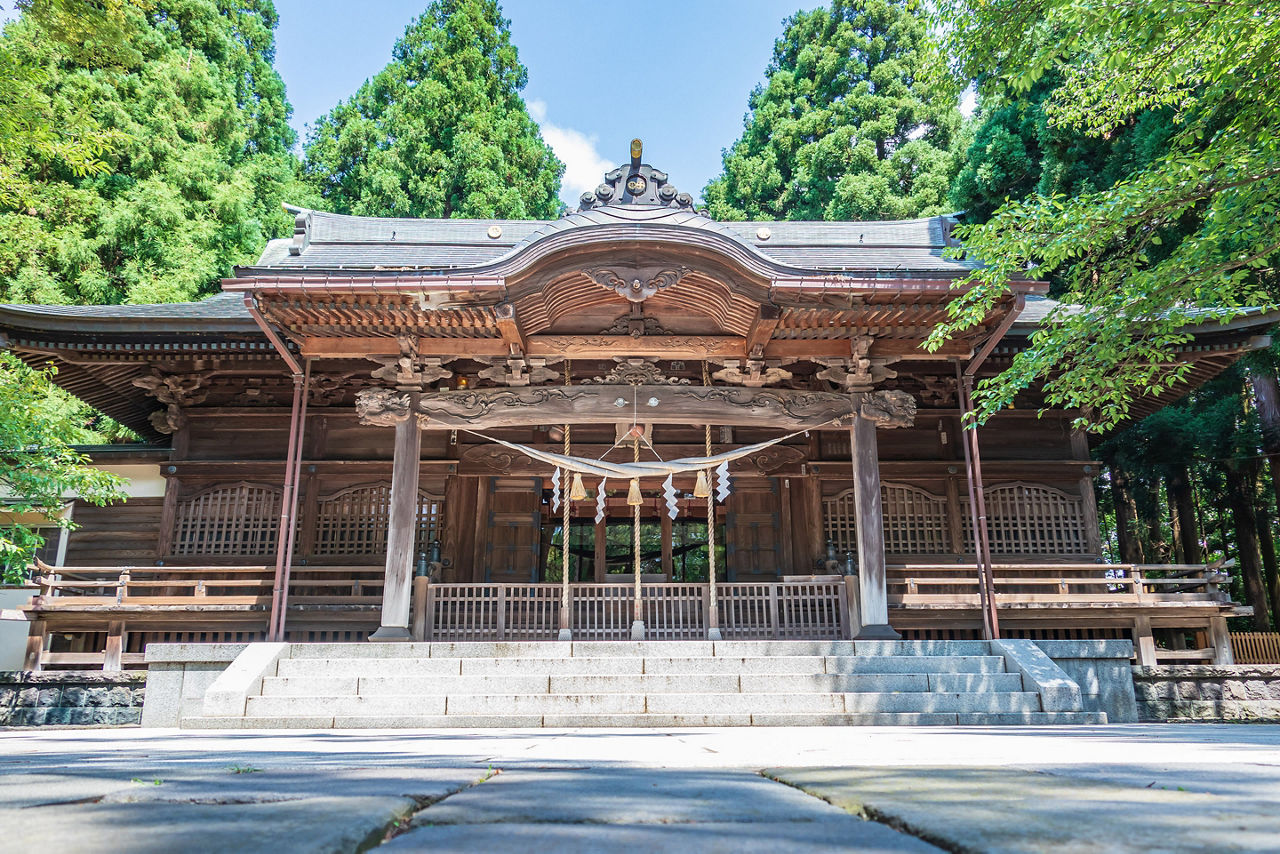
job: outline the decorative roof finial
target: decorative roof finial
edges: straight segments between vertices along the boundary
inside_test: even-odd
[[[579,212],[603,205],[640,205],[686,209],[693,209],[693,199],[690,194],[680,192],[668,182],[668,174],[642,162],[643,154],[643,141],[636,137],[630,144],[631,163],[606,173],[603,183],[592,192],[583,193],[580,199]]]

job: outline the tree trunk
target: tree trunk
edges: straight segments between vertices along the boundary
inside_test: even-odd
[[[1255,409],[1258,415],[1263,448],[1269,458],[1271,473],[1271,483],[1278,513],[1280,510],[1280,464],[1280,385],[1274,368],[1268,365],[1253,364],[1248,371],[1252,387]]]
[[[1145,562],[1143,557],[1142,544],[1137,532],[1137,516],[1135,504],[1129,486],[1128,474],[1118,465],[1113,463],[1111,467],[1111,482],[1116,521],[1118,546],[1122,563],[1140,564]]]
[[[1203,562],[1203,553],[1201,548],[1199,527],[1196,515],[1193,494],[1187,469],[1183,466],[1179,466],[1169,476],[1166,482],[1169,499],[1174,511],[1177,525],[1177,537],[1181,562],[1196,564]]]
[[[1256,521],[1264,574],[1264,584],[1267,594],[1270,613],[1280,620],[1280,573],[1278,569],[1274,538],[1271,526],[1271,521],[1265,508],[1259,507],[1256,511]]]
[[[1256,466],[1251,463],[1226,462],[1224,466],[1227,484],[1228,498],[1236,531],[1237,547],[1242,578],[1248,603],[1254,607],[1253,625],[1256,631],[1268,631],[1270,623],[1268,616],[1268,596],[1263,577],[1256,515],[1253,506]]]

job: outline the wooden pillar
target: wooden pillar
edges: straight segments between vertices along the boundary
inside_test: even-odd
[[[429,604],[428,596],[429,592],[430,579],[424,576],[420,577],[415,576],[412,580],[412,606],[413,626],[412,632],[414,641],[421,641],[430,640],[429,633],[428,608]]]
[[[1209,623],[1209,635],[1210,643],[1214,651],[1214,657],[1213,664],[1221,666],[1235,664],[1228,626],[1225,617],[1211,617]]]
[[[860,417],[855,419],[850,431],[851,438],[859,565],[859,608],[861,627],[857,635],[858,639],[899,639],[900,635],[888,624],[886,577],[877,436],[874,422]]]
[[[122,659],[125,640],[125,622],[121,620],[111,620],[108,625],[108,630],[103,667],[103,672],[117,672],[122,670]]]
[[[1140,666],[1153,666],[1157,664],[1155,645],[1150,618],[1146,616],[1136,616],[1133,622],[1133,638],[1136,662]]]
[[[42,671],[42,659],[48,628],[47,621],[43,619],[35,619],[30,623],[23,668],[27,671],[38,672]]]
[[[414,541],[417,526],[418,490],[421,448],[421,431],[415,418],[410,417],[396,424],[388,532],[386,565],[380,628],[370,636],[369,640],[412,640],[409,624]]]

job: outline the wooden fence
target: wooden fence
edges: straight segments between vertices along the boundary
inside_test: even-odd
[[[421,620],[415,622],[415,636],[424,641],[555,640],[559,631],[560,584],[426,584]],[[844,579],[769,583],[723,583],[717,586],[719,626],[724,639],[840,639],[851,635]],[[707,584],[669,583],[642,587],[642,612],[648,640],[705,640],[710,619],[710,590]],[[630,585],[578,583],[570,585],[572,632],[577,640],[628,640],[634,615],[634,590]]]
[[[1236,664],[1280,664],[1280,632],[1245,632],[1230,634],[1233,657]]]

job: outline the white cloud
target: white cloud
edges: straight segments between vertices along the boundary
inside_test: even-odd
[[[558,126],[546,121],[547,109],[546,102],[535,100],[528,103],[529,114],[540,124],[542,136],[565,166],[562,182],[561,198],[570,207],[576,206],[579,197],[582,193],[593,189],[600,184],[605,173],[612,170],[617,164],[601,156],[596,147],[599,139],[594,135],[586,135],[577,130]]]
[[[977,106],[977,99],[975,87],[971,85],[963,92],[959,106],[960,111],[966,118],[970,117],[975,113]]]

